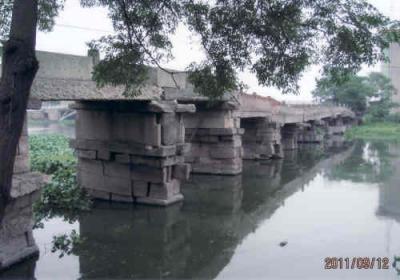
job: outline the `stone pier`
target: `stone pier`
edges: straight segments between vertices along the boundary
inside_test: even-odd
[[[244,130],[243,139],[242,138],[243,146],[243,159],[248,160],[268,159],[277,158],[282,158],[283,154],[281,140],[280,125],[273,122],[269,122],[267,118],[241,118],[241,126]]]
[[[334,118],[329,118],[325,119],[325,121],[327,124],[327,129],[326,133],[328,136],[337,135],[343,135],[347,129],[348,127],[345,125],[342,117],[339,116]]]
[[[78,182],[92,197],[105,200],[160,205],[164,206],[183,200],[180,188],[181,181],[188,179],[190,172],[190,166],[184,162],[184,155],[189,146],[185,143],[185,131],[182,114],[196,111],[194,105],[180,105],[175,102],[119,101],[93,101],[91,102],[78,102],[73,106],[77,111],[76,134],[76,140],[71,141],[71,146],[75,149],[78,160]]]
[[[324,141],[325,135],[325,122],[321,121],[309,121],[308,123],[304,124],[298,136],[298,142],[301,143],[321,143]]]
[[[33,214],[32,205],[40,197],[40,189],[43,184],[43,179],[40,173],[30,172],[28,134],[26,120],[23,130],[17,149],[17,153],[14,168],[13,184],[11,190],[11,200],[5,205],[1,206],[0,213],[0,241],[0,271],[1,271],[27,258],[37,255],[39,251],[32,234],[33,222]]]
[[[14,185],[25,188],[27,192],[26,194],[17,194],[21,196],[15,197],[16,191],[14,191],[14,198],[6,207],[3,214],[3,218],[0,224],[0,271],[1,271],[9,267],[26,259],[39,254],[39,250],[32,235],[33,221],[33,213],[32,206],[33,204],[39,196],[39,192],[34,189],[26,189],[37,185],[25,181],[26,177],[16,176]]]
[[[206,103],[200,103],[196,104],[196,114],[188,114],[184,116],[184,120],[186,133],[186,141],[191,144],[191,148],[186,157],[186,162],[191,165],[193,173],[204,174],[233,175],[242,173],[242,135],[244,130],[240,128],[240,119],[234,116],[233,111],[236,109],[234,105],[224,102],[219,104],[215,104],[211,106]]]
[[[299,125],[295,123],[288,123],[284,125],[283,125],[281,129],[282,145],[283,150],[293,150],[298,148],[299,136]]]

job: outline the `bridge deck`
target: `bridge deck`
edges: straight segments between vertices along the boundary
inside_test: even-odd
[[[176,100],[180,102],[195,103],[208,101],[207,98],[194,93],[193,88],[188,82],[186,73],[176,71],[173,79],[170,74],[155,68],[149,68],[148,79],[138,91],[138,96],[125,97],[123,93],[125,89],[121,86],[106,86],[102,88],[98,88],[92,78],[92,71],[96,58],[89,56],[78,56],[38,51],[37,56],[40,64],[40,68],[33,84],[31,95],[32,100],[51,101],[97,101],[101,100],[120,101]],[[348,108],[333,106],[323,106],[319,105],[307,106],[292,106],[281,104],[270,98],[257,95],[240,94],[240,95],[225,94],[220,101],[228,102],[236,106],[235,115],[240,118],[267,118],[274,122],[289,123],[304,122],[338,116],[355,118],[354,114]],[[31,102],[30,108],[37,109],[38,105]]]

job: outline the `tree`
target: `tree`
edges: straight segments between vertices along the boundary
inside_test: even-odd
[[[185,24],[201,37],[201,43],[208,58],[200,64],[191,64],[189,78],[199,93],[216,99],[227,91],[238,89],[237,71],[249,67],[257,76],[261,85],[276,86],[286,92],[296,92],[301,74],[308,65],[315,63],[324,63],[324,69],[333,79],[340,80],[347,74],[357,72],[363,63],[372,64],[384,57],[382,49],[388,47],[390,42],[399,40],[398,24],[381,15],[375,8],[363,0],[220,0],[213,1],[197,0],[80,0],[84,7],[102,6],[107,8],[115,30],[115,34],[90,43],[91,49],[104,53],[104,58],[94,69],[94,78],[100,87],[108,84],[125,86],[125,95],[138,95],[138,87],[146,77],[146,65],[155,65],[160,68],[162,61],[170,57],[172,45],[169,37],[180,23]],[[0,0],[0,34],[7,34],[10,25],[10,38],[4,49],[3,74],[0,91],[0,189],[3,196],[7,198],[11,183],[12,166],[31,84],[37,69],[37,63],[34,55],[37,9],[39,13],[39,26],[51,27],[53,17],[61,6],[62,0]]]
[[[344,83],[338,84],[330,77],[324,77],[317,82],[317,87],[312,93],[314,97],[318,102],[323,103],[341,104],[349,106],[354,112],[360,116],[365,115],[367,112],[373,116],[382,120],[389,115],[390,110],[393,106],[392,99],[393,94],[396,94],[396,91],[390,80],[390,79],[379,73],[372,72],[366,77],[354,75],[349,77]]]
[[[1,35],[5,35],[8,39],[3,48],[2,67],[2,75],[0,83],[0,204],[2,204],[10,198],[10,191],[12,184],[12,176],[17,146],[22,130],[31,86],[39,66],[35,55],[36,35],[36,30],[39,18],[39,28],[46,29],[50,28],[53,22],[52,19],[57,13],[57,9],[61,7],[60,3],[55,0],[0,0]]]

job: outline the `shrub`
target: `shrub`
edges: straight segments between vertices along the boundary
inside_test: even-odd
[[[34,206],[35,217],[36,221],[36,227],[42,227],[41,220],[57,216],[62,216],[71,223],[75,220],[80,211],[86,211],[90,209],[91,202],[85,192],[77,185],[76,174],[77,162],[72,150],[69,147],[67,138],[60,135],[36,135],[29,138],[30,149],[30,153],[32,170],[44,173],[51,176],[51,181],[43,187],[41,199]]]

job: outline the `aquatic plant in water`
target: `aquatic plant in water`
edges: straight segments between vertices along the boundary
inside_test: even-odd
[[[80,212],[90,210],[91,202],[89,198],[83,189],[79,188],[76,178],[76,167],[77,163],[72,151],[69,147],[68,140],[65,136],[59,135],[35,135],[29,138],[30,149],[31,165],[33,171],[41,172],[50,176],[50,181],[44,186],[40,200],[34,205],[35,223],[35,227],[43,227],[42,220],[58,216],[62,217],[67,221],[71,223],[76,220]]]

